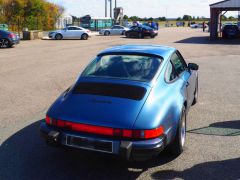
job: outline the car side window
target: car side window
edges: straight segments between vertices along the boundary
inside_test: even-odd
[[[81,30],[79,28],[75,27],[69,27],[68,30]]]
[[[171,58],[171,63],[172,61],[173,66],[178,74],[180,74],[186,70],[186,64],[183,60],[181,56],[176,53],[174,53]]]
[[[173,67],[172,63],[170,61],[167,66],[167,67],[165,75],[165,79],[167,83],[168,81],[168,83],[173,81],[178,77],[174,68]]]

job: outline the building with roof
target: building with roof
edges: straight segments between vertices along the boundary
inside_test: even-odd
[[[231,11],[240,11],[240,0],[226,0],[224,1],[223,1],[216,3],[210,5],[210,36],[211,40],[218,39],[218,30],[222,29],[221,28],[221,18],[226,12]]]

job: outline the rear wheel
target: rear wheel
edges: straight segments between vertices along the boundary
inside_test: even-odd
[[[88,35],[86,34],[82,34],[81,39],[83,40],[87,40],[88,39]]]
[[[176,136],[174,140],[170,146],[169,147],[169,151],[170,149],[171,153],[177,156],[181,154],[183,151],[185,146],[186,136],[186,119],[187,119],[186,117],[185,106],[182,111],[181,119],[179,123]]]
[[[56,40],[62,40],[63,38],[64,37],[60,34],[56,34],[55,37]]]
[[[10,41],[7,39],[1,39],[0,42],[0,47],[3,48],[11,47]]]

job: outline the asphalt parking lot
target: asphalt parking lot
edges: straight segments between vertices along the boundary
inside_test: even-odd
[[[117,36],[110,37],[94,36],[87,41],[75,40],[65,40],[61,41],[47,40],[26,41],[11,49],[0,49],[0,159],[0,179],[4,180],[15,179],[231,179],[235,180],[240,179],[240,72],[240,40],[230,40],[209,42],[208,33],[204,33],[200,30],[184,28],[167,28],[159,30],[159,36],[154,39],[129,39]],[[47,147],[40,137],[38,130],[40,122],[44,117],[47,109],[60,93],[72,85],[81,71],[97,53],[105,48],[124,44],[162,44],[178,48],[187,61],[200,64],[199,77],[199,103],[191,109],[188,115],[188,129],[186,150],[180,157],[173,157],[164,151],[157,159],[142,163],[129,163],[114,157],[76,151],[77,150],[57,149]]]

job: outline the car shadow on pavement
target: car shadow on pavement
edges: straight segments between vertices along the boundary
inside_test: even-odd
[[[42,120],[40,120],[20,130],[3,142],[0,147],[0,179],[78,179],[135,179],[149,168],[159,166],[174,160],[176,158],[163,152],[158,158],[145,162],[128,162],[119,158],[107,155],[99,154],[64,148],[56,148],[48,147],[42,139],[40,138],[39,127]]]
[[[202,36],[198,37],[192,37],[185,39],[175,42],[175,43],[192,44],[214,44],[219,45],[217,44],[222,45],[239,45],[240,43],[240,39],[222,39],[214,40],[210,40],[210,38],[205,36]]]
[[[190,133],[199,134],[207,135],[224,136],[236,136],[240,135],[240,120],[235,120],[231,121],[218,122],[211,124],[207,127],[198,128],[198,129],[189,130],[188,132]]]
[[[198,180],[208,179],[215,180],[220,180],[218,179],[225,180],[236,180],[240,179],[239,166],[240,168],[240,158],[235,158],[237,159],[232,159],[220,161],[207,162],[199,164],[196,165],[188,169],[182,170],[184,171],[179,171],[167,170],[154,172],[151,176],[154,179],[178,179],[193,180],[191,179]]]

